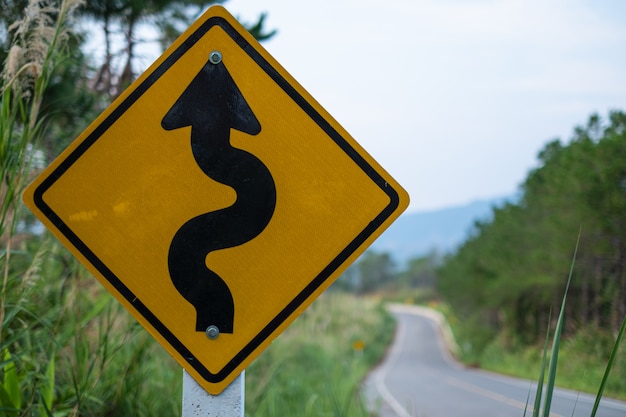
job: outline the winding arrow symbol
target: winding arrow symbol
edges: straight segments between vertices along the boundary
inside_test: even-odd
[[[263,231],[273,215],[276,203],[276,191],[274,181],[267,168],[255,155],[230,145],[230,130],[235,129],[254,136],[261,132],[261,126],[221,59],[219,52],[212,52],[208,61],[162,119],[161,125],[166,131],[191,126],[191,149],[196,163],[207,176],[234,189],[237,195],[236,201],[232,206],[197,216],[185,222],[175,234],[169,247],[168,264],[170,277],[178,292],[196,308],[196,331],[206,331],[213,325],[222,333],[233,333],[235,308],[232,294],[226,282],[206,265],[206,257],[210,252],[237,246],[253,239]]]

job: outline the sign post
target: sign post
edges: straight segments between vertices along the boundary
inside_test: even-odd
[[[218,395],[233,383],[249,364],[351,264],[408,206],[409,195],[222,6],[212,6],[194,23],[55,160],[25,190],[24,203],[209,394]]]
[[[182,417],[207,417],[211,416],[236,417],[244,417],[245,383],[245,371],[240,374],[222,393],[216,396],[211,395],[201,386],[185,371],[183,371],[183,387],[182,410]]]

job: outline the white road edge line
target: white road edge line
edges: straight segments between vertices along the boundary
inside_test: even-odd
[[[434,310],[419,306],[398,304],[389,304],[387,307],[389,311],[424,316],[435,322],[438,327],[438,342],[445,359],[450,366],[457,368],[464,368],[449,354],[449,349],[458,349],[455,342],[450,329],[447,325],[442,315]],[[375,380],[378,393],[399,417],[411,417],[411,415],[399,402],[391,393],[385,383],[385,379],[391,367],[396,363],[398,355],[397,347],[401,346],[406,336],[406,329],[400,326],[397,338],[390,352],[390,357],[379,371]],[[497,393],[474,386],[453,378],[446,378],[447,382],[458,387],[483,396],[521,409],[525,409],[525,404],[518,401],[501,395]],[[564,417],[557,414],[551,413],[549,414],[554,417]]]
[[[390,304],[386,307],[392,312],[405,313],[423,316],[435,322],[438,327],[438,343],[446,361],[451,366],[457,368],[464,368],[449,354],[449,349],[457,349],[453,336],[442,315],[436,311],[420,306],[397,304]],[[378,393],[399,417],[411,417],[411,415],[399,402],[391,393],[385,383],[385,379],[391,367],[396,363],[398,355],[397,347],[401,346],[406,336],[406,328],[400,326],[397,338],[389,355],[390,357],[379,371],[375,380]],[[526,405],[516,400],[501,395],[492,391],[488,390],[469,384],[463,382],[455,378],[446,378],[446,382],[468,391],[515,407],[523,410]],[[554,417],[564,417],[557,414],[551,413],[549,414]]]
[[[380,396],[399,417],[412,417],[390,392],[385,383],[385,379],[390,369],[395,363],[398,357],[397,346],[401,346],[406,336],[406,330],[404,327],[400,327],[398,332],[397,339],[394,343],[389,355],[389,357],[377,374],[375,381],[376,388]]]
[[[453,367],[458,368],[465,368],[460,363],[455,360],[450,351],[457,352],[459,348],[455,341],[450,328],[442,314],[432,309],[426,307],[396,303],[387,304],[388,311],[424,316],[435,322],[439,326],[438,340],[446,362]],[[396,361],[394,348],[390,353],[393,359],[387,362],[376,380],[376,386],[380,394],[392,409],[401,417],[411,417],[409,413],[402,407],[389,391],[384,382],[384,380],[391,366]],[[554,393],[559,396],[576,396],[578,401],[588,401],[583,393],[568,390],[561,388]],[[625,409],[622,404],[611,399],[606,398],[602,398],[602,404],[609,407],[620,410]],[[401,329],[403,331],[398,335],[398,340],[404,340],[406,329]],[[491,374],[489,371],[478,370],[486,375]],[[484,390],[497,396],[501,395],[490,391]],[[549,413],[556,417],[558,414]],[[460,387],[461,380],[459,383],[455,384]],[[510,399],[510,401],[516,402],[518,401]],[[476,387],[477,390],[483,390]]]
[[[426,316],[437,324],[439,329],[438,334],[438,342],[442,351],[446,354],[444,356],[447,363],[451,366],[457,368],[463,368],[449,353],[449,349],[457,350],[458,348],[452,334],[451,330],[440,313],[424,307],[412,305],[398,304],[387,304],[387,309],[391,311],[409,313],[409,314]],[[392,410],[400,417],[413,417],[399,402],[391,393],[385,383],[386,377],[390,369],[396,363],[398,354],[397,347],[401,346],[406,336],[406,328],[400,327],[397,338],[389,354],[389,358],[379,370],[375,380],[375,385],[379,394]]]

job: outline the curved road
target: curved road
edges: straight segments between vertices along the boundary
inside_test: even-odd
[[[396,305],[389,307],[398,322],[396,339],[383,363],[371,373],[365,383],[366,394],[372,409],[378,412],[380,417],[522,417],[528,397],[529,408],[526,415],[531,416],[536,384],[530,381],[503,376],[475,369],[466,368],[454,361],[447,353],[442,340],[445,334],[440,331],[439,316],[424,308]],[[552,417],[590,417],[595,397],[557,388],[553,395],[551,411]],[[596,417],[626,417],[626,403],[603,398]]]

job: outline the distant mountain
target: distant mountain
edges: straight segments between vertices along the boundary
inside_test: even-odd
[[[432,211],[404,213],[372,244],[371,249],[380,252],[389,252],[396,261],[403,262],[413,257],[425,255],[435,249],[440,253],[445,253],[453,250],[465,240],[476,220],[486,221],[490,220],[493,208],[513,199],[508,197],[477,201],[464,205]]]

